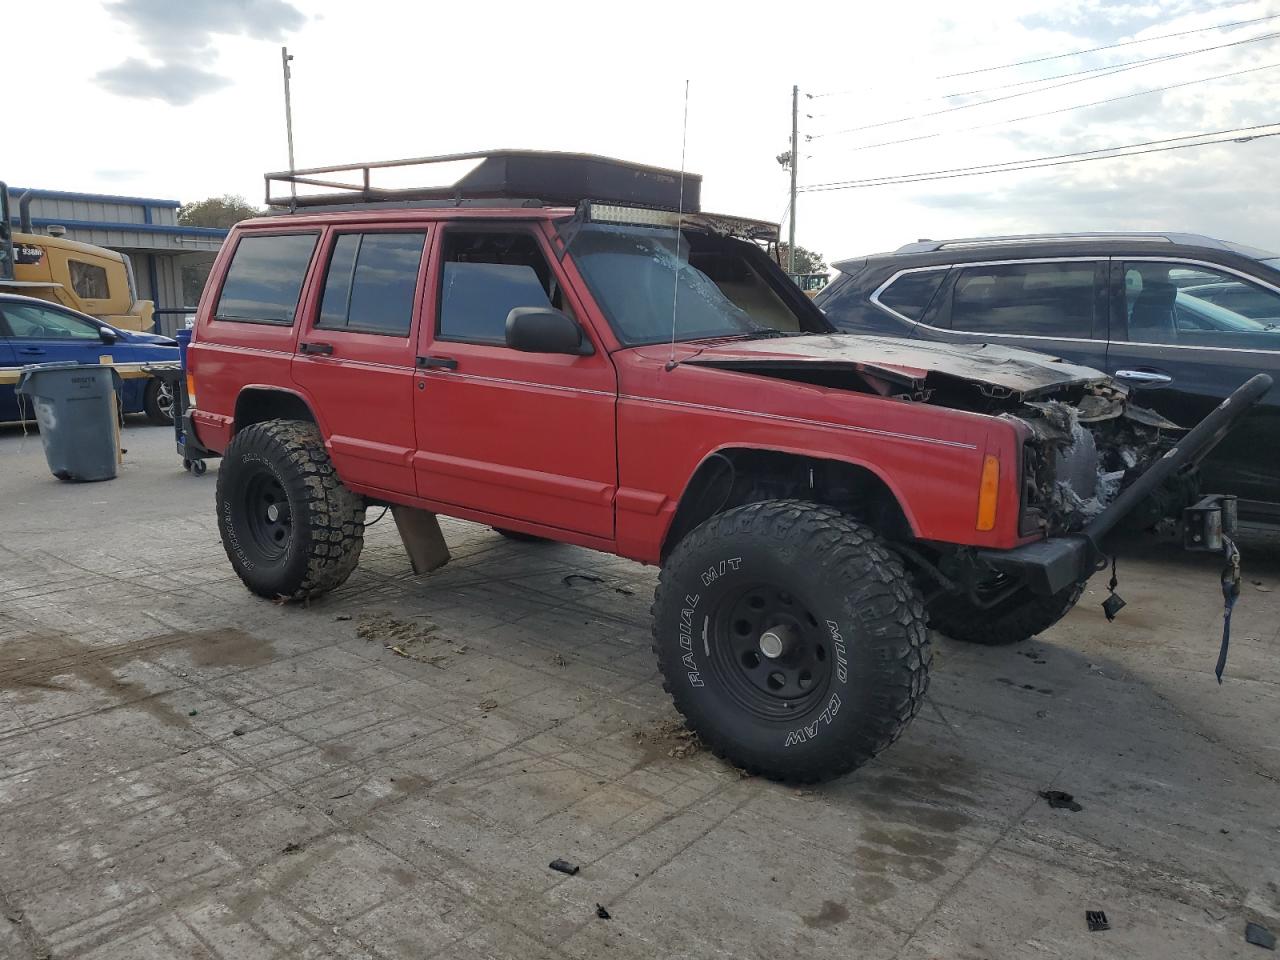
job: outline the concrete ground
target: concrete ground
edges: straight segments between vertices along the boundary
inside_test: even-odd
[[[681,735],[650,658],[648,611],[655,571],[567,546],[508,543],[483,527],[449,522],[455,562],[425,579],[412,577],[389,518],[370,529],[360,567],[345,588],[308,606],[280,606],[248,595],[227,565],[213,522],[213,477],[182,472],[168,430],[135,425],[126,430],[127,464],[115,482],[61,485],[46,473],[38,437],[0,428],[0,958],[121,958],[774,958],[1199,958],[1267,956],[1243,939],[1246,920],[1280,931],[1280,561],[1246,552],[1247,581],[1224,685],[1212,678],[1221,614],[1216,562],[1157,547],[1121,561],[1121,590],[1129,605],[1113,625],[1102,618],[1098,580],[1077,611],[1041,639],[1019,647],[987,650],[938,639],[929,702],[902,740],[876,761],[840,781],[804,791],[743,777]],[[1051,809],[1037,791],[1070,791],[1082,810]],[[1105,910],[1112,929],[1089,933],[1085,910]],[[576,877],[547,869],[558,856],[582,866]]]

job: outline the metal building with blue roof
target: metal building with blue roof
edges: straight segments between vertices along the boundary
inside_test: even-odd
[[[180,225],[176,219],[181,202],[173,200],[10,186],[9,207],[14,228],[18,227],[19,200],[27,194],[32,225],[37,233],[58,234],[61,230],[68,239],[102,246],[128,255],[132,261],[140,298],[154,300],[157,310],[157,332],[170,333],[183,325],[182,308],[194,309],[203,281],[228,230]]]

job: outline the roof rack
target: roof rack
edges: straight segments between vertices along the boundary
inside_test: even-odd
[[[1075,242],[1139,242],[1174,243],[1212,247],[1223,246],[1221,241],[1203,235],[1168,232],[1082,232],[1078,233],[1055,233],[965,238],[945,240],[922,240],[904,245],[897,249],[896,253],[917,253],[934,252],[951,249],[960,249],[1032,243]]]
[[[391,203],[418,204],[429,202],[461,205],[469,202],[511,199],[514,205],[576,205],[585,199],[669,210],[700,211],[701,176],[588,154],[508,149],[310,168],[265,174],[265,203],[270,207],[290,209]],[[450,174],[439,165],[475,162],[472,168],[450,182],[418,186],[386,186],[376,183],[390,172],[426,177]]]

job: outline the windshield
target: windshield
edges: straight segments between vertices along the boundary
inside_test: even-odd
[[[801,332],[801,320],[752,261],[752,247],[747,243],[706,233],[685,231],[678,242],[673,229],[597,224],[584,224],[570,243],[573,259],[619,338],[630,346],[671,341],[683,341],[744,336],[771,336]]]

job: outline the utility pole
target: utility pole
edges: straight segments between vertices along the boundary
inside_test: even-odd
[[[281,50],[287,135],[289,171],[292,179],[295,168],[291,107],[291,93],[290,88],[291,72],[289,64],[294,58],[288,53],[287,46],[282,46]],[[296,201],[296,183],[291,179],[291,197]],[[793,178],[793,194],[794,192],[794,176]]]
[[[788,272],[794,275],[796,271],[796,209],[798,154],[798,85],[793,85],[790,167],[790,202],[788,266]]]

